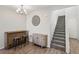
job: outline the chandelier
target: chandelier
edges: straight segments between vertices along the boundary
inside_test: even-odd
[[[18,14],[25,15],[27,14],[26,10],[25,10],[23,5],[21,5],[16,11]]]

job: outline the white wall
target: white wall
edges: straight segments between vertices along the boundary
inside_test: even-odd
[[[66,52],[69,53],[70,52],[70,48],[69,37],[72,38],[77,38],[78,40],[77,33],[77,12],[75,11],[77,11],[76,7],[70,7],[72,8],[67,8],[65,9],[66,21]]]
[[[31,13],[28,15],[27,16],[26,26],[27,26],[26,28],[29,32],[30,37],[33,33],[38,33],[48,35],[48,45],[47,43],[48,46],[46,47],[50,47],[50,12],[43,10],[38,10],[36,11],[35,11]],[[40,24],[38,26],[34,26],[32,23],[32,18],[34,15],[38,15],[40,18]],[[29,40],[32,42],[32,39]]]
[[[72,8],[67,8],[65,14],[66,12],[66,17],[68,21],[67,23],[68,23],[69,35],[70,38],[74,38],[78,39],[77,34],[77,15],[78,17],[77,12],[77,7],[70,7]]]
[[[77,16],[76,15],[77,19],[77,36],[78,38],[77,39],[79,40],[79,6],[77,6],[76,10],[77,8],[76,12]]]
[[[4,6],[0,6],[0,49],[4,48],[4,38],[5,40],[4,36],[4,32],[11,31],[25,30],[26,28],[26,22],[25,24],[26,21],[25,16],[20,15],[16,14],[16,10],[14,10],[11,8]]]

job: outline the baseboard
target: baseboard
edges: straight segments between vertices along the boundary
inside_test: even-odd
[[[69,39],[74,39],[79,40],[77,38],[73,38],[69,37]]]
[[[5,50],[4,46],[3,48],[0,48],[0,50]]]

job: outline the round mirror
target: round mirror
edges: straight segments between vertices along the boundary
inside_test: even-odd
[[[32,20],[32,24],[35,26],[38,26],[40,23],[40,17],[38,15],[34,15],[36,16],[33,16]]]

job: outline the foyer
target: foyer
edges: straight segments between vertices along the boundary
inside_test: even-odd
[[[45,5],[47,6],[43,5],[0,5],[0,20],[1,18],[0,23],[0,53],[3,54],[75,54],[79,53],[79,45],[78,47],[79,41],[79,27],[78,29],[79,24],[79,20],[77,19],[79,19],[78,15],[79,17],[79,6],[77,5]],[[24,45],[24,46],[21,45],[25,44]],[[28,45],[27,43],[28,41]]]

